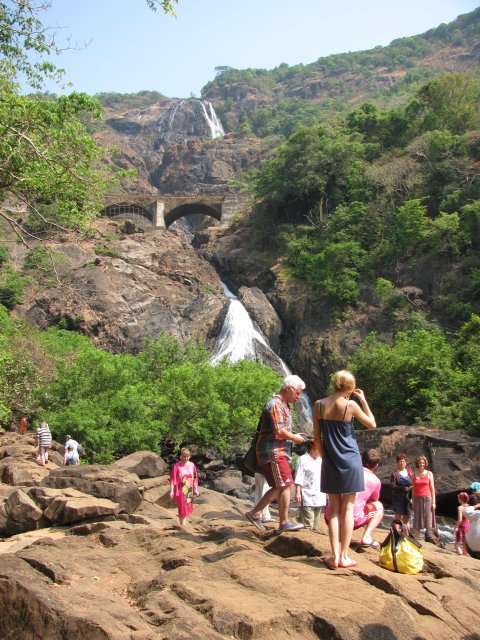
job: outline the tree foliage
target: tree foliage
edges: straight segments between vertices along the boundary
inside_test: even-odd
[[[55,31],[43,26],[39,17],[48,5],[34,0],[12,0],[0,3],[0,176],[0,213],[15,230],[22,232],[22,238],[47,227],[61,228],[82,226],[97,212],[107,183],[112,180],[112,176],[100,168],[104,153],[87,132],[86,125],[101,117],[101,107],[97,101],[85,94],[72,93],[68,96],[57,97],[41,94],[25,96],[18,93],[20,80],[37,90],[42,88],[47,78],[61,79],[62,73],[52,62],[52,57],[59,51],[55,41]],[[18,210],[28,210],[29,220],[18,216]]]
[[[37,413],[48,421],[56,437],[60,438],[73,431],[88,451],[91,460],[104,461],[142,449],[160,452],[166,444],[178,446],[184,443],[213,448],[226,454],[234,444],[243,444],[253,433],[263,402],[279,385],[279,376],[263,365],[249,361],[232,364],[224,362],[215,367],[210,366],[207,350],[191,342],[183,346],[167,334],[155,341],[147,341],[143,350],[136,357],[128,354],[116,355],[94,348],[87,339],[64,331],[50,330],[40,340],[56,362],[55,375],[49,383],[37,391],[36,398],[40,407]]]

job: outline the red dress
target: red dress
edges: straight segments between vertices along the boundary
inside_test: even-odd
[[[193,497],[198,491],[198,477],[196,468],[193,462],[189,461],[185,463],[179,461],[173,467],[170,478],[170,482],[174,489],[174,495],[178,508],[178,514],[180,518],[186,517],[192,513],[193,509]]]

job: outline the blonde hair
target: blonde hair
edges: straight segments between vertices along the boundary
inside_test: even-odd
[[[336,372],[333,379],[333,389],[335,393],[342,393],[347,391],[352,390],[356,387],[356,381],[354,375],[350,372],[346,370],[341,370]]]
[[[180,456],[181,458],[184,456],[191,456],[191,452],[189,448],[187,447],[182,447],[180,451]]]

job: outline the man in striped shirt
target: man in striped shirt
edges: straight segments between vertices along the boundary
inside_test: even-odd
[[[37,461],[40,465],[45,466],[48,461],[48,450],[51,446],[52,440],[52,435],[48,423],[42,422],[36,432],[37,444],[38,446]]]
[[[285,445],[288,440],[298,444],[304,442],[306,438],[305,434],[295,434],[291,432],[291,417],[289,404],[298,400],[306,384],[296,375],[288,375],[284,380],[281,390],[266,403],[263,409],[256,450],[259,472],[264,475],[270,488],[252,510],[245,513],[245,517],[260,530],[266,530],[261,520],[261,512],[269,504],[277,498],[279,511],[279,526],[282,531],[293,531],[304,527],[303,525],[288,521],[288,513],[291,487],[293,483],[293,479],[289,464],[289,458]]]

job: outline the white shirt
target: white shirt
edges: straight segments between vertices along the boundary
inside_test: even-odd
[[[78,454],[78,450],[79,444],[76,440],[72,439],[69,439],[65,442],[64,447],[65,451],[67,451],[68,447],[71,446],[73,447],[75,452]]]
[[[302,505],[308,507],[320,507],[326,505],[326,494],[320,491],[320,478],[322,462],[320,456],[315,459],[308,453],[306,453],[298,458],[295,477],[295,485],[300,485],[302,488]]]
[[[468,545],[472,550],[476,552],[480,552],[480,509],[476,509],[472,506],[468,506],[463,508],[463,513],[470,522],[470,528],[468,532],[466,532],[466,541]]]

